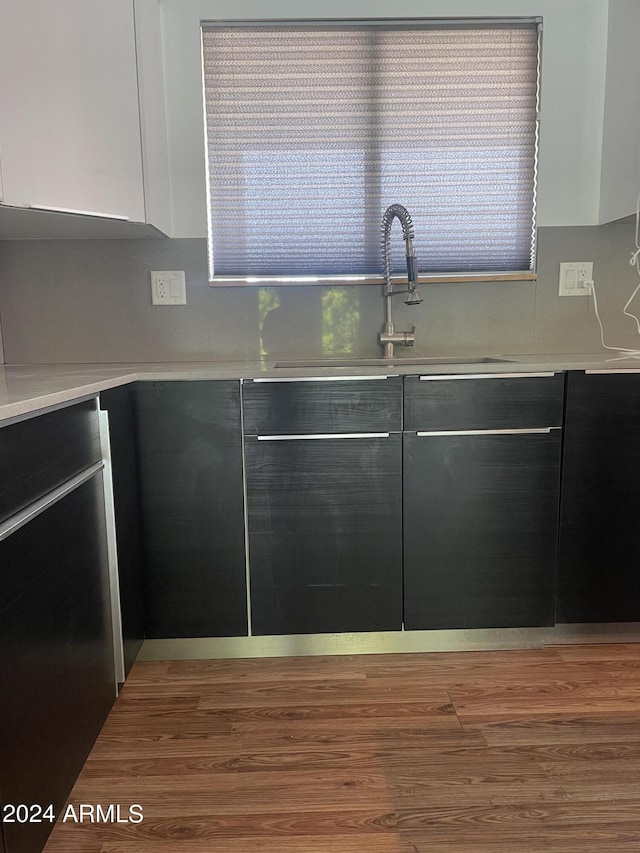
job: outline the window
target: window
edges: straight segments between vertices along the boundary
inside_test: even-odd
[[[202,26],[208,178],[210,274],[213,283],[278,281],[379,281],[382,277],[380,224],[387,205],[401,202],[412,215],[420,274],[532,274],[535,260],[535,209],[539,76],[539,25],[537,21],[432,22],[424,20],[360,24],[331,22],[206,25]],[[393,239],[392,271],[402,274],[405,268],[402,240]]]

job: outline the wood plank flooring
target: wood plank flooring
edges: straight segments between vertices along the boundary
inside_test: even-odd
[[[640,851],[640,645],[553,646],[535,651],[486,652],[136,663],[71,795],[71,804],[142,805],[145,819],[139,824],[56,824],[45,853],[570,853]]]

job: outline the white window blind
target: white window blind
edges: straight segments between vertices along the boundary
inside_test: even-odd
[[[208,178],[210,271],[213,282],[306,278],[310,280],[350,277],[377,280],[382,274],[380,223],[385,209],[392,203],[404,204],[413,218],[419,273],[530,271],[534,267],[539,54],[539,26],[530,22],[445,22],[206,25],[202,27]],[[401,274],[405,268],[402,239],[392,239],[392,270]]]

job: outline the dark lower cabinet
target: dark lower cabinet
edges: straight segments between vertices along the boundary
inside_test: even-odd
[[[0,542],[0,788],[4,804],[51,805],[59,813],[115,699],[115,679],[101,473],[96,475]],[[39,853],[52,827],[51,823],[3,823],[6,853]]]
[[[236,381],[170,381],[140,383],[137,390],[137,416],[143,540],[147,597],[147,637],[161,638],[247,635],[247,611],[242,458],[242,435],[240,411],[240,383]]]
[[[135,414],[135,386],[127,385],[108,390],[100,395],[100,407],[108,412],[111,462],[117,546],[118,569],[124,656],[125,676],[129,673],[143,642],[145,625],[145,597],[141,542]]]
[[[401,436],[398,432],[387,437],[321,438],[289,437],[263,440],[247,435],[245,442],[248,502],[249,555],[253,633],[257,635],[363,631],[399,630],[402,623],[401,473]]]
[[[43,496],[59,484],[77,475],[101,458],[100,441],[95,398],[42,414],[38,414],[16,423],[0,425],[0,522],[9,518]]]
[[[466,435],[404,435],[404,605],[406,629],[494,628],[550,625],[554,623],[561,431],[553,430],[546,434]]]
[[[558,594],[558,622],[583,623],[638,621],[640,617],[640,493],[637,474],[640,470],[640,374],[587,374],[572,371],[568,376],[564,449]]]

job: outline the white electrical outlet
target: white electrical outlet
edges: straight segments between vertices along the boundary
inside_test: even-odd
[[[152,305],[186,305],[186,292],[185,275],[184,271],[151,271],[150,274],[151,279]]]
[[[559,296],[590,296],[592,291],[591,287],[593,283],[593,262],[566,262],[560,264],[559,285]]]

